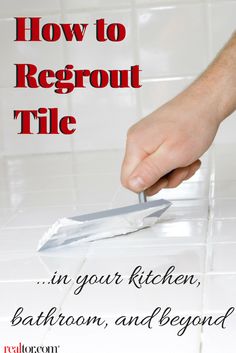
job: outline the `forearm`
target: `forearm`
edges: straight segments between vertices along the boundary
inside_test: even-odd
[[[232,37],[215,59],[198,79],[187,89],[183,93],[184,97],[188,96],[191,97],[204,107],[208,107],[211,116],[219,123],[222,121],[236,109],[236,31]]]

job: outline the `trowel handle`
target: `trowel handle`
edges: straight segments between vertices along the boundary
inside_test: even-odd
[[[139,203],[143,203],[147,202],[147,200],[146,196],[144,192],[140,192],[139,194],[138,192]]]

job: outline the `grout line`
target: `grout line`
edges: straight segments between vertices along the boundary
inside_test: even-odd
[[[131,18],[132,26],[130,26],[134,29],[132,30],[133,42],[133,52],[134,60],[137,65],[140,65],[140,55],[139,34],[139,30],[137,13],[135,0],[131,0]],[[139,90],[136,89],[134,95],[135,93],[136,109],[136,119],[137,121],[141,119],[142,115],[142,107],[141,92],[142,86]],[[139,68],[142,70],[142,67]]]
[[[63,15],[77,14],[84,13],[99,12],[97,13],[106,12],[110,12],[114,13],[124,11],[130,10],[130,5],[116,5],[112,4],[112,6],[106,5],[108,6],[98,6],[100,7],[93,6],[89,7],[75,8],[67,9],[65,8],[62,0],[59,0],[60,4],[60,8],[58,10],[54,10],[50,11],[46,10],[34,11],[36,10],[29,10],[21,13],[21,11],[18,12],[17,15],[13,14],[6,14],[0,15],[0,21],[11,20],[16,16],[24,16],[28,17],[39,16],[43,17],[43,16],[47,17],[48,16],[56,16],[56,15],[60,17]]]
[[[208,61],[210,62],[212,59],[213,53],[213,49],[212,32],[213,34],[212,27],[212,23],[211,8],[212,4],[209,2],[208,1],[206,5],[207,7],[207,14],[208,24],[207,28],[208,32],[207,31],[208,41]]]
[[[85,254],[84,253],[84,258],[82,262],[80,263],[75,272],[76,272],[75,276],[78,277],[78,275],[83,268],[86,262],[87,262],[88,256],[91,250],[91,242],[88,246],[88,247]],[[74,282],[73,282],[66,292],[59,305],[58,311],[58,315],[61,312],[63,304],[65,303],[71,292],[74,285]],[[45,333],[42,344],[47,337],[47,336],[53,328],[51,327],[50,326]]]
[[[155,4],[154,2],[149,0],[145,2],[143,1],[143,3],[136,4],[136,8],[139,9],[161,10],[170,10],[178,8],[189,7],[196,5],[204,5],[205,1],[206,0],[194,0],[190,3],[189,4],[189,0],[181,0],[181,2],[177,2],[174,0],[169,0],[167,5],[164,5],[163,2],[160,2],[157,0]]]
[[[115,13],[124,12],[130,11],[131,7],[130,4],[124,5],[118,5],[113,3],[112,5],[102,6],[103,5],[98,6],[84,7],[79,8],[79,7],[70,8],[66,9],[64,7],[65,14],[67,15],[69,15],[74,14],[72,15],[83,13],[81,14],[87,13],[91,14],[92,13],[99,13],[110,12]]]
[[[212,190],[214,186],[213,182],[215,178],[215,159],[214,146],[211,150],[210,163],[210,177],[209,184],[208,205],[208,224],[206,241],[204,273],[202,282],[203,290],[202,288],[201,309],[201,313],[203,317],[205,306],[207,292],[206,294],[206,273],[208,272],[208,268],[210,268],[210,261],[212,258],[212,246],[209,246],[210,242],[210,239],[212,239],[213,219],[213,206],[212,197],[214,190]],[[202,326],[200,330],[200,340],[199,353],[203,353],[203,341],[204,327]]]
[[[63,40],[62,43],[63,62],[64,66],[65,64],[66,66],[69,61],[68,55],[68,51],[66,49],[66,41]],[[66,12],[63,0],[59,0],[61,11],[61,17],[62,23],[66,23],[65,18]],[[67,95],[66,100],[67,111],[71,113],[68,114],[72,114],[72,105],[71,101],[72,99],[71,95]],[[74,140],[73,134],[72,134],[69,139],[70,147],[71,151],[69,152],[73,152],[75,151]]]
[[[142,83],[157,82],[168,82],[184,80],[192,80],[196,78],[196,75],[188,75],[178,76],[172,75],[174,76],[166,76],[156,77],[148,78],[150,77],[142,78],[141,81]]]

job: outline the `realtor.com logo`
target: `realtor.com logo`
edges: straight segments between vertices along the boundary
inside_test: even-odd
[[[16,346],[4,346],[4,350],[3,353],[59,353],[59,350],[60,346],[28,346],[24,344],[20,343]]]

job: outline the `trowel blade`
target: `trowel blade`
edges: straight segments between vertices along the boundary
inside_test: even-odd
[[[106,238],[118,235],[127,234],[152,225],[156,219],[160,217],[163,212],[172,204],[169,201],[161,199],[159,200],[155,200],[129,206],[81,215],[74,217],[66,218],[56,221],[40,241],[37,250],[40,251],[61,246],[63,246],[84,241],[92,241],[98,239]]]

